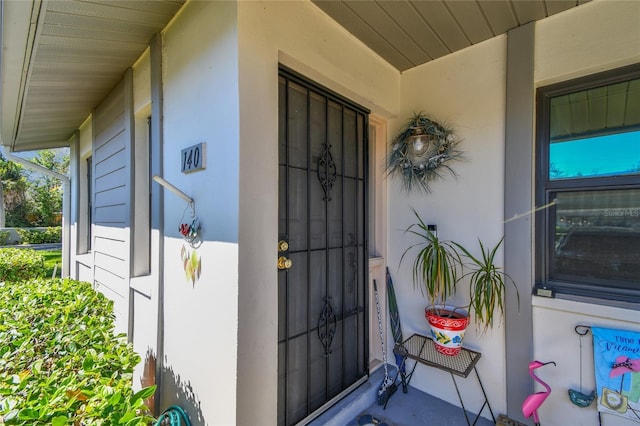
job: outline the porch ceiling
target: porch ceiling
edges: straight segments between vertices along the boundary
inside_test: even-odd
[[[539,20],[587,2],[590,0],[366,0],[311,0],[322,10],[398,70],[403,71],[414,67],[507,32],[512,29],[530,22]]]
[[[0,21],[2,26],[1,83],[1,130],[2,144],[14,151],[18,151],[65,146],[75,130],[122,77],[124,72],[146,50],[153,35],[163,29],[186,0],[66,0],[60,1],[28,0],[4,0],[0,9]]]
[[[0,7],[1,37],[0,70],[1,83],[0,100],[0,143],[14,151],[21,151],[66,146],[72,134],[147,47],[152,36],[163,29],[187,0],[4,0]],[[579,5],[588,0],[310,0],[318,7],[397,69],[403,71],[503,33],[520,25],[543,18]]]

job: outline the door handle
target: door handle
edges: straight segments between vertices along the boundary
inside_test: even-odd
[[[280,256],[277,263],[278,269],[283,270],[289,269],[291,268],[293,263],[292,263],[291,259],[288,258],[284,256]]]

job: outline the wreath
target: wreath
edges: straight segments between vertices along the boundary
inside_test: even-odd
[[[429,182],[442,177],[442,171],[446,170],[455,176],[454,172],[449,163],[461,157],[463,153],[456,148],[460,141],[451,129],[445,127],[422,114],[418,113],[408,121],[406,126],[395,138],[391,143],[391,149],[386,162],[386,171],[388,175],[399,175],[403,180],[403,189],[409,192],[415,188],[426,193],[430,193]]]

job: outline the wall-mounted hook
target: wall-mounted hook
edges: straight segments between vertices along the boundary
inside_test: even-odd
[[[588,334],[591,329],[591,327],[590,326],[582,325],[576,325],[574,329],[577,334],[581,336]]]
[[[176,187],[167,181],[163,178],[155,174],[152,178],[155,182],[159,184],[187,202],[188,204],[192,205],[194,204],[194,200]]]
[[[201,244],[201,225],[195,210],[195,204],[194,200],[176,187],[158,175],[154,175],[152,178],[155,182],[187,202],[187,206],[184,212],[180,223],[178,229],[183,238],[191,247],[195,248]],[[190,219],[188,222],[185,218],[187,210],[190,210]]]

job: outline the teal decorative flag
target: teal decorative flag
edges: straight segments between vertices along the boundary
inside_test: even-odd
[[[640,332],[592,327],[593,339],[595,376],[598,398],[598,411],[612,414],[640,422]]]

